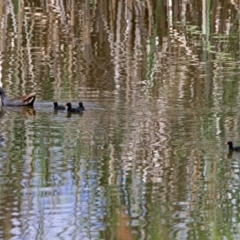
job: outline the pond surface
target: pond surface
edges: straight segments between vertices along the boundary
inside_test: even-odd
[[[121,240],[144,239],[240,239],[240,210],[239,206],[240,176],[240,153],[229,152],[225,142],[231,140],[236,145],[240,145],[240,128],[239,11],[233,1],[225,6],[221,1],[213,4],[209,1],[174,1],[174,6],[171,1],[108,1],[56,1],[4,1],[0,2],[1,31],[0,36],[0,80],[8,98],[33,92],[38,94],[33,108],[23,107],[2,107],[0,113],[0,239],[113,239]],[[87,110],[81,114],[69,114],[65,111],[53,111],[53,101],[63,104],[70,101],[76,107],[81,100]]]

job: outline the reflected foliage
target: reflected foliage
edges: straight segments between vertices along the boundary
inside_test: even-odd
[[[3,217],[0,232],[0,238],[45,239],[61,238],[84,239],[172,239],[194,239],[238,238],[239,232],[235,226],[239,223],[238,208],[239,176],[238,172],[240,156],[234,153],[229,154],[223,146],[226,140],[239,141],[240,124],[239,111],[239,1],[168,1],[164,0],[150,1],[88,1],[84,0],[68,1],[13,1],[1,0],[0,5],[0,55],[1,81],[7,96],[23,95],[30,92],[37,92],[35,108],[2,108],[0,112],[1,202],[0,212]],[[80,115],[75,115],[64,112],[53,112],[53,101],[77,103],[83,101],[87,111]]]

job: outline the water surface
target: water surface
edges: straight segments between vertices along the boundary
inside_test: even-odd
[[[2,1],[0,15],[2,26],[0,34],[1,53],[0,62],[1,81],[6,94],[11,97],[36,91],[37,98],[33,109],[2,107],[0,113],[0,211],[1,217],[0,238],[5,239],[176,239],[239,239],[239,153],[229,153],[225,141],[231,140],[240,146],[239,47],[239,20],[238,6],[231,2],[227,7],[220,2],[215,4],[203,1],[182,2],[160,1],[119,1],[110,3],[81,1],[63,2],[34,1],[30,3],[24,1],[19,3]],[[69,114],[65,111],[54,112],[52,104],[55,100],[62,104],[71,101],[75,107],[82,100],[87,110],[82,114]]]

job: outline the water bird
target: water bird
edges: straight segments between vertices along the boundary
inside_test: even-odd
[[[3,106],[33,106],[36,97],[36,93],[35,92],[19,97],[17,97],[10,99],[7,98],[5,93],[1,86],[0,88],[0,93],[1,101]]]
[[[67,110],[68,112],[75,113],[81,113],[82,111],[79,107],[75,108],[72,108],[72,106],[70,102],[68,102],[67,104],[66,102]]]
[[[58,105],[58,102],[54,102],[53,105],[54,103],[54,110],[65,110],[65,106],[61,105]]]
[[[229,151],[236,151],[240,152],[240,146],[236,146],[236,147],[233,146],[233,142],[231,141],[227,141],[225,144],[229,146]]]
[[[84,107],[82,102],[79,102],[79,106],[78,109],[82,110],[80,111],[85,111],[85,107]]]

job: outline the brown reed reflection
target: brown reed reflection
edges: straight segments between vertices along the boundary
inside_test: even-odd
[[[0,4],[0,16],[5,27],[0,30],[1,36],[0,42],[1,50],[10,61],[4,61],[3,73],[8,77],[8,73],[14,73],[14,78],[7,77],[3,81],[7,83],[6,92],[17,92],[20,87],[23,94],[27,89],[23,85],[29,88],[39,83],[44,90],[48,90],[50,84],[44,81],[49,61],[52,61],[51,75],[55,89],[53,95],[57,100],[66,87],[70,85],[72,89],[78,89],[80,83],[86,84],[86,87],[95,87],[99,89],[106,89],[106,87],[113,89],[126,86],[130,89],[138,84],[138,79],[143,77],[143,83],[152,86],[159,84],[151,78],[154,68],[158,72],[164,72],[171,64],[167,50],[171,48],[172,54],[177,54],[180,49],[184,50],[189,58],[196,64],[202,62],[191,44],[191,39],[184,38],[184,32],[178,27],[177,22],[185,22],[194,21],[194,16],[198,15],[207,18],[206,11],[201,10],[204,5],[199,5],[198,1],[192,1],[190,5],[192,10],[191,14],[181,14],[187,7],[189,3],[183,3],[179,1],[174,2],[174,6],[165,7],[163,1],[145,1],[141,2],[135,1],[122,1],[113,3],[106,7],[105,3],[84,1],[68,2],[62,5],[57,2],[50,4],[46,1],[36,2],[38,7],[32,9],[25,0],[18,3],[12,2],[8,4],[3,0]],[[220,3],[214,4],[209,12],[215,21],[209,22],[209,29],[219,31],[216,33],[224,33],[226,27],[226,14],[229,10],[233,19],[237,16],[238,12],[235,8],[227,9],[237,5],[232,2],[217,15],[217,10]],[[201,37],[197,25],[192,28],[184,26],[193,36]],[[125,72],[126,81],[120,81],[118,70]],[[11,9],[17,8],[18,12],[7,11],[7,6]],[[171,37],[172,47],[166,37],[168,33]],[[6,13],[14,21],[8,23]],[[74,95],[71,89],[69,93],[69,100]],[[238,45],[233,42],[237,54]],[[96,58],[104,60],[96,63]],[[169,15],[169,21],[163,20]],[[86,81],[86,76],[90,76],[90,80]],[[11,54],[17,52],[16,58]],[[151,50],[145,55],[147,48]],[[201,72],[201,68],[197,68],[197,72]],[[12,34],[5,34],[10,30]],[[102,71],[107,67],[108,71]],[[180,87],[180,81],[176,85]],[[213,45],[215,40],[211,39]],[[68,76],[67,81],[64,76]],[[112,73],[116,73],[115,77]]]
[[[117,221],[116,238],[118,240],[132,240],[134,239],[131,232],[131,227],[129,225],[129,218],[123,211],[119,211],[117,215]]]
[[[134,227],[139,233],[139,238],[151,238],[151,229],[156,230],[156,239],[161,239],[163,230],[165,239],[181,236],[186,238],[206,236],[214,232],[213,238],[234,236],[238,217],[238,175],[237,168],[234,180],[225,178],[233,170],[222,167],[219,175],[219,160],[225,158],[218,141],[226,135],[239,138],[240,119],[238,114],[240,90],[239,85],[239,9],[237,1],[144,1],[88,1],[84,0],[68,1],[13,1],[1,0],[0,5],[0,76],[8,96],[23,95],[32,91],[38,93],[38,101],[67,100],[75,101],[86,98],[100,105],[104,110],[95,109],[79,116],[64,112],[53,117],[52,110],[44,107],[37,111],[27,108],[0,110],[2,140],[1,145],[1,182],[2,222],[8,238],[37,238],[41,239],[68,238],[95,239],[99,231],[111,232],[109,225],[120,224],[115,230],[119,239],[133,239],[129,222],[142,218]],[[121,212],[111,223],[111,208],[116,209],[116,203],[108,196],[109,188],[114,189],[114,193],[129,209],[129,216]],[[237,167],[237,159],[231,159]],[[211,226],[216,226],[216,231],[211,230]],[[101,220],[107,215],[107,221]]]

